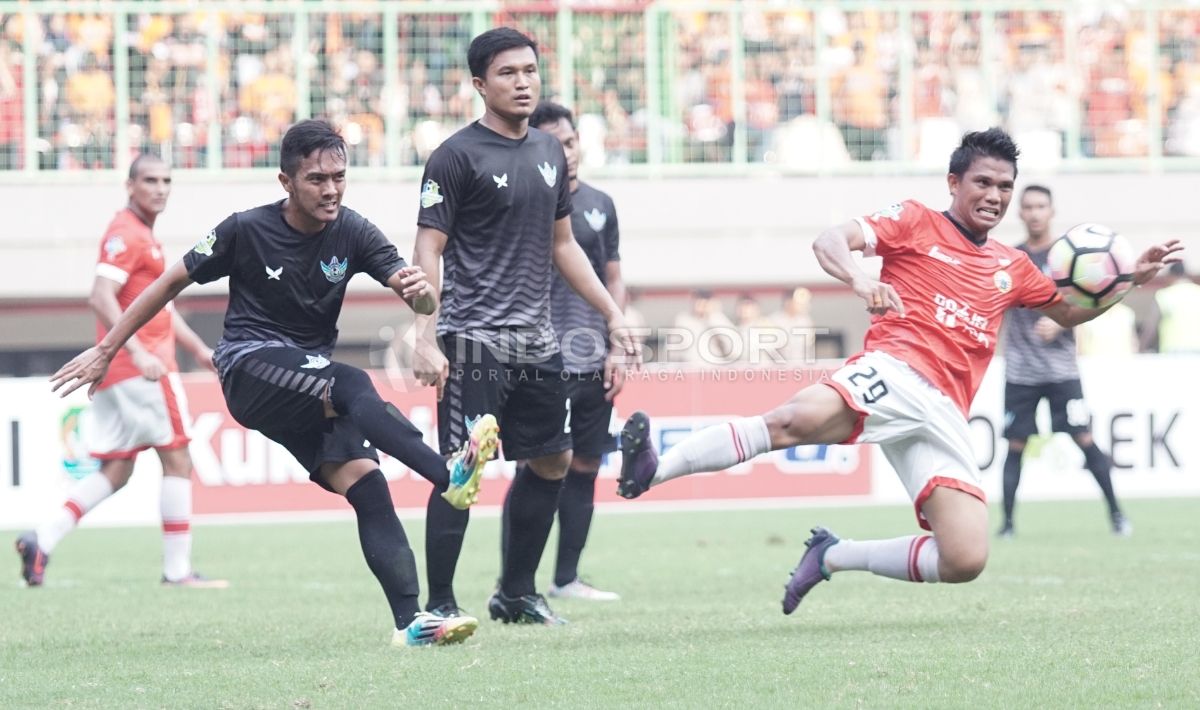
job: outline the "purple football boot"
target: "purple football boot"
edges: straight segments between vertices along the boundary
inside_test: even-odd
[[[644,412],[638,411],[630,416],[623,427],[620,439],[620,447],[622,454],[622,463],[618,485],[618,495],[628,499],[636,498],[648,490],[658,466],[658,456],[650,440],[650,419]]]
[[[821,527],[811,529],[812,535],[805,543],[807,548],[785,587],[785,594],[782,604],[783,614],[790,614],[796,609],[805,595],[819,582],[831,579],[831,574],[824,565],[824,558],[828,549],[839,542],[839,538],[830,531]]]

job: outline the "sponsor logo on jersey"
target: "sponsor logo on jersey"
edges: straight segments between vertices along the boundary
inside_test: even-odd
[[[933,258],[948,264],[955,265],[961,265],[961,261],[958,259],[944,252],[935,244],[929,251],[928,255]]]
[[[903,203],[896,203],[887,207],[872,214],[869,219],[876,220],[876,221],[884,218],[888,218],[898,222],[904,207]]]
[[[322,369],[330,365],[330,361],[322,355],[318,354],[319,355],[305,355],[307,362],[300,367],[303,369]]]
[[[937,293],[934,298],[935,312],[935,320],[948,329],[961,329],[970,337],[985,347],[991,347],[991,342],[986,332],[988,325],[988,319],[972,311],[972,307],[953,298]]]
[[[211,231],[193,247],[193,251],[198,254],[205,256],[213,256],[213,247],[217,238],[215,229]]]
[[[440,193],[440,187],[438,183],[432,179],[428,179],[423,185],[421,193],[421,204],[422,208],[428,208],[443,202],[445,198]]]
[[[117,256],[126,251],[127,249],[122,237],[118,235],[112,235],[104,244],[104,250],[108,259],[113,259]]]
[[[593,230],[598,232],[603,230],[607,221],[607,216],[605,212],[600,212],[596,207],[583,213],[586,220]]]
[[[321,262],[321,268],[326,279],[332,283],[337,283],[341,281],[345,278],[348,267],[348,258],[344,259],[339,263],[335,254],[331,258],[328,264]]]
[[[555,186],[557,179],[557,166],[552,166],[547,162],[545,162],[537,167],[547,185],[552,188]]]
[[[282,266],[275,269],[265,265],[265,269],[268,280],[281,280]]]
[[[507,173],[500,176],[492,175],[493,179],[496,184],[497,189],[504,188],[508,188],[508,177]]]

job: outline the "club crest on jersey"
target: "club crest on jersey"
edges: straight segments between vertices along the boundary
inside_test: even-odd
[[[338,283],[344,279],[348,268],[348,258],[344,259],[339,263],[335,254],[331,258],[328,264],[321,262],[321,268],[326,279],[332,283]]]
[[[422,208],[428,208],[441,203],[444,201],[444,197],[440,192],[440,187],[438,183],[432,179],[428,179],[423,185],[421,193],[421,204]]]
[[[217,237],[214,230],[212,230],[193,247],[193,251],[198,254],[206,256],[213,256],[213,251],[212,249]]]
[[[598,232],[603,230],[607,221],[607,217],[606,213],[600,212],[596,207],[583,213],[586,220],[593,230]]]
[[[888,218],[898,222],[904,206],[902,203],[897,203],[878,211],[871,215],[870,219],[875,220],[879,220],[884,218]]]
[[[552,188],[555,186],[557,179],[557,166],[552,166],[547,162],[545,162],[537,167],[547,185]]]
[[[1006,293],[1012,288],[1013,284],[1012,279],[1008,272],[1004,270],[999,270],[994,275],[994,283],[997,289],[1002,293]]]
[[[108,259],[112,259],[127,250],[126,246],[121,236],[117,235],[112,235],[105,243],[103,248]]]

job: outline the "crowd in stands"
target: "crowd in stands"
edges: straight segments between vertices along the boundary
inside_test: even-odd
[[[1160,140],[1163,155],[1200,156],[1200,10],[1185,1],[1158,11],[1156,32],[1148,32],[1145,10],[1119,1],[1081,4],[1066,12],[1032,9],[981,11],[845,9],[833,4],[791,9],[773,4],[743,7],[735,14],[675,1],[648,13],[646,2],[572,3],[571,89],[590,163],[638,163],[647,160],[649,116],[661,114],[662,157],[667,161],[716,162],[733,160],[740,135],[747,160],[801,167],[845,161],[894,160],[939,163],[962,131],[1004,125],[1034,159],[1050,162],[1065,157],[1140,157],[1150,154],[1150,140]],[[473,28],[470,12],[400,14],[395,38],[385,36],[383,12],[310,12],[297,5],[272,13],[196,10],[175,14],[136,11],[119,17],[84,4],[79,12],[40,12],[0,14],[0,171],[25,165],[25,83],[32,78],[36,161],[42,170],[113,168],[118,143],[167,153],[179,168],[273,166],[278,137],[300,114],[328,116],[344,127],[355,165],[419,165],[438,142],[479,113],[464,58]],[[525,3],[490,18],[528,31],[543,45],[544,96],[562,98],[554,4]],[[117,87],[115,46],[126,46],[129,87]],[[738,66],[744,78],[741,111],[734,95]],[[395,46],[396,66],[385,66],[385,47]],[[25,70],[26,48],[32,48],[32,71]],[[209,156],[209,145],[221,145],[221,156]]]

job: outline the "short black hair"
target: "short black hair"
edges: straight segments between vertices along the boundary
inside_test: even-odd
[[[572,111],[561,105],[553,102],[545,101],[541,101],[530,116],[529,121],[529,126],[538,127],[548,124],[557,124],[561,119],[566,119],[571,126],[572,130],[576,130],[576,126],[574,121]]]
[[[1015,178],[1017,174],[1017,160],[1020,151],[1010,136],[1000,127],[993,127],[983,131],[969,132],[964,135],[960,144],[951,155],[949,166],[949,173],[962,177],[978,157],[991,157],[1007,161],[1012,164]]]
[[[280,170],[290,177],[294,177],[302,161],[315,151],[332,151],[344,158],[346,154],[346,143],[338,131],[327,121],[320,119],[307,119],[299,122],[290,127],[282,139],[280,151]]]
[[[1051,203],[1053,203],[1053,196],[1051,190],[1046,186],[1039,184],[1029,184],[1022,191],[1022,197],[1026,194],[1031,192],[1044,194]]]
[[[134,182],[138,177],[143,165],[147,163],[157,163],[166,164],[166,161],[158,154],[150,151],[140,153],[136,156],[129,166],[128,179]]]
[[[487,69],[497,54],[515,48],[530,47],[537,58],[538,54],[537,42],[515,29],[508,27],[500,27],[486,31],[473,39],[468,50],[468,66],[473,77],[485,78]]]

